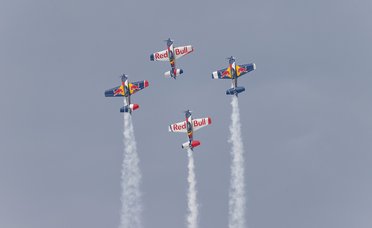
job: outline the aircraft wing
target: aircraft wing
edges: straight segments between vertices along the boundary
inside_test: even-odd
[[[193,119],[193,130],[195,131],[199,130],[199,129],[211,124],[211,119],[212,118],[209,117],[205,118]]]
[[[122,85],[120,86],[118,86],[114,88],[106,90],[105,93],[105,97],[123,97],[124,95],[124,89]]]
[[[177,59],[190,53],[193,51],[193,47],[190,45],[186,46],[182,46],[174,48],[175,58]]]
[[[156,52],[150,55],[150,60],[153,61],[169,61],[168,52],[168,50],[164,50],[162,51]]]
[[[129,83],[130,94],[133,94],[149,86],[149,84],[147,80],[143,80],[145,81],[141,81]]]
[[[232,77],[230,69],[230,67],[222,69],[221,70],[215,71],[212,74],[212,78],[215,79],[231,79]]]
[[[175,123],[168,126],[170,127],[167,129],[171,132],[182,132],[187,133],[186,121],[182,121],[182,122]]]
[[[238,65],[236,67],[237,71],[237,75],[238,77],[243,75],[247,73],[256,69],[256,67],[254,63],[252,63],[250,64]]]

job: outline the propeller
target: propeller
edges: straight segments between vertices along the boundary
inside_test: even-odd
[[[128,76],[127,75],[123,73],[121,76],[118,77],[123,81],[127,80]]]
[[[172,45],[174,40],[173,40],[169,38],[167,40],[163,40],[167,43],[167,46],[171,46]]]
[[[192,111],[191,110],[187,110],[183,112],[186,116],[188,118],[190,115],[191,117]]]
[[[173,42],[175,41],[170,38],[167,39],[163,41],[165,42],[169,42],[167,41]]]

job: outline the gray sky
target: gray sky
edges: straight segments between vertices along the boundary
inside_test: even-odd
[[[230,155],[227,141],[230,118],[230,98],[224,94],[231,82],[225,80],[211,80],[211,72],[227,66],[226,56],[234,55],[240,64],[255,62],[258,69],[240,79],[239,84],[245,86],[246,92],[239,96],[246,165],[247,206],[246,215],[248,227],[262,228],[371,227],[372,195],[372,108],[371,104],[372,46],[372,2],[367,0],[353,1],[291,1],[97,1],[4,0],[0,8],[0,117],[0,227],[14,228],[117,227],[120,219],[120,174],[123,148],[121,100],[105,98],[103,90],[117,86],[120,73],[127,73],[132,81],[149,79],[150,87],[135,95],[132,100],[142,107],[134,113],[134,122],[143,178],[144,227],[184,227],[186,211],[187,171],[187,155],[179,146],[187,140],[186,135],[167,133],[167,124],[183,120],[182,111],[188,108],[194,111],[194,117],[212,116],[213,124],[194,135],[203,144],[195,150],[196,173],[200,213],[200,227],[227,227],[228,198]],[[168,63],[148,61],[150,53],[166,48],[163,40],[169,37],[174,38],[176,46],[191,44],[196,48],[193,53],[179,60],[177,65],[185,71],[177,80],[166,80],[162,74],[169,69]]]

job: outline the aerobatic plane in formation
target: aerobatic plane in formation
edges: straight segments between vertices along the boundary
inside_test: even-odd
[[[189,141],[182,144],[182,148],[186,149],[190,148],[192,151],[194,147],[196,147],[200,145],[200,141],[196,140],[193,139],[193,133],[201,128],[211,124],[211,119],[210,117],[195,119],[192,118],[192,115],[190,110],[186,110],[185,113],[186,120],[178,123],[176,123],[169,125],[169,131],[172,132],[182,132],[187,133],[189,140]]]
[[[239,88],[237,84],[237,79],[241,76],[247,73],[256,69],[256,65],[253,63],[241,65],[240,66],[236,64],[235,59],[232,55],[231,57],[227,58],[229,61],[229,67],[216,71],[215,70],[212,74],[212,78],[215,79],[232,79],[232,87],[226,91],[227,96],[228,95],[233,95],[238,96],[238,94],[246,90],[245,89],[245,88],[241,86]]]
[[[121,85],[111,89],[105,91],[105,97],[125,97],[126,99],[126,105],[120,109],[120,112],[127,112],[131,114],[132,112],[133,111],[139,108],[139,106],[140,105],[131,103],[131,95],[149,86],[149,84],[147,80],[129,83],[131,82],[128,82],[128,78],[127,75],[123,74],[121,77]]]
[[[167,49],[162,51],[156,52],[150,55],[150,60],[153,61],[169,61],[171,66],[171,71],[168,71],[164,73],[165,77],[171,77],[175,79],[179,75],[183,73],[183,69],[177,69],[176,66],[175,60],[180,58],[192,52],[194,48],[190,45],[177,47],[174,47],[173,42],[174,41],[169,38],[165,40],[167,44]]]

